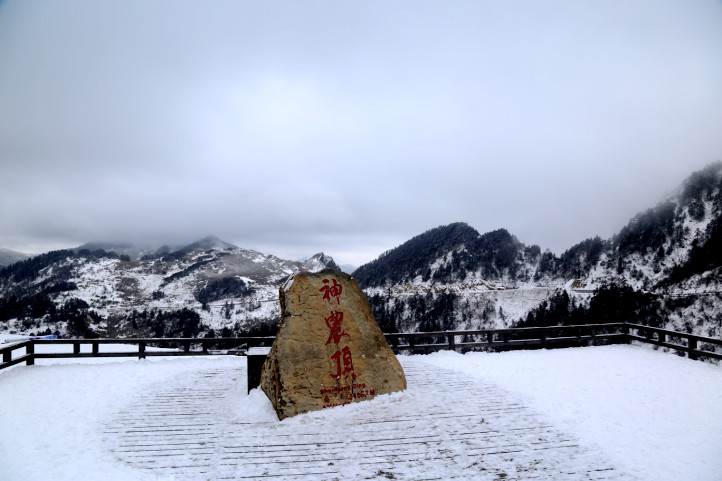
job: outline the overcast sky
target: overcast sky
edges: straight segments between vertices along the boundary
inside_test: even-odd
[[[294,260],[323,250],[338,262],[360,265],[432,227],[463,220],[482,233],[504,227],[525,243],[560,252],[591,236],[611,237],[635,214],[657,204],[692,172],[722,158],[722,2],[718,0],[478,1],[35,1],[0,0],[0,247],[34,253],[100,240],[184,243],[211,234],[240,246]]]

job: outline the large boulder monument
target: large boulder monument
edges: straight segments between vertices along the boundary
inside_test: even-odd
[[[367,299],[355,280],[347,274],[329,269],[314,273],[302,272],[287,281],[280,289],[279,293],[282,315],[278,334],[263,366],[260,386],[272,403],[280,419],[311,411],[372,399],[376,396],[404,390],[406,386],[406,379],[402,368],[374,318]]]

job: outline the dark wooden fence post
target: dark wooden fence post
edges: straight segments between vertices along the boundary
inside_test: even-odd
[[[7,363],[11,362],[12,358],[12,351],[10,350],[6,350],[8,351],[3,352],[3,363]]]
[[[139,342],[138,346],[139,348],[138,355],[139,359],[144,359],[146,358],[145,353],[146,347],[146,343],[144,342]]]
[[[455,337],[454,335],[450,335],[448,336],[449,350],[450,350],[454,351],[456,347],[455,344]]]
[[[698,356],[696,352],[698,346],[697,345],[697,339],[690,337],[688,337],[688,355],[689,359],[696,360],[698,359]]]
[[[99,352],[99,343],[97,342],[93,342],[92,345],[92,352],[93,356],[97,356]]]
[[[76,355],[80,353],[80,342],[77,341],[73,343],[73,354]]]
[[[189,340],[187,340],[183,342],[184,352],[186,352],[186,353],[190,352],[190,344],[191,344]]]
[[[26,362],[26,365],[29,366],[34,365],[35,357],[34,358],[35,350],[35,343],[31,341],[26,347],[26,354],[30,356]]]
[[[263,366],[266,360],[271,348],[257,347],[253,347],[248,350],[246,358],[247,358],[247,384],[248,392],[257,387],[259,388]]]

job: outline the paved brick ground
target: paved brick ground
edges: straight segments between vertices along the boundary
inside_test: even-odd
[[[283,422],[233,422],[232,408],[245,393],[245,373],[230,369],[206,368],[193,377],[178,378],[172,383],[144,393],[131,405],[107,424],[106,437],[107,446],[119,460],[141,470],[151,470],[156,475],[180,480],[273,479],[347,480],[368,479],[426,480],[451,479],[496,480],[626,480],[632,477],[615,469],[598,450],[580,444],[577,440],[549,424],[518,396],[453,372],[427,366],[422,356],[401,356],[401,361],[407,375],[408,387],[406,393],[394,402],[371,402],[359,404],[345,417],[344,407],[332,416],[332,422],[325,422],[323,417],[294,418]]]

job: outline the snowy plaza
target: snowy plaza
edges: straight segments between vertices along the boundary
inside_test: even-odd
[[[1,480],[97,480],[302,479],[324,480],[383,479],[418,480],[470,479],[489,480],[563,479],[666,480],[718,480],[722,478],[722,366],[694,361],[644,346],[624,345],[551,350],[459,354],[451,352],[399,357],[408,377],[408,390],[352,405],[314,412],[279,421],[267,398],[258,388],[247,395],[245,357],[224,356],[171,359],[160,357],[147,360],[40,360],[37,365],[12,368],[0,373]]]

